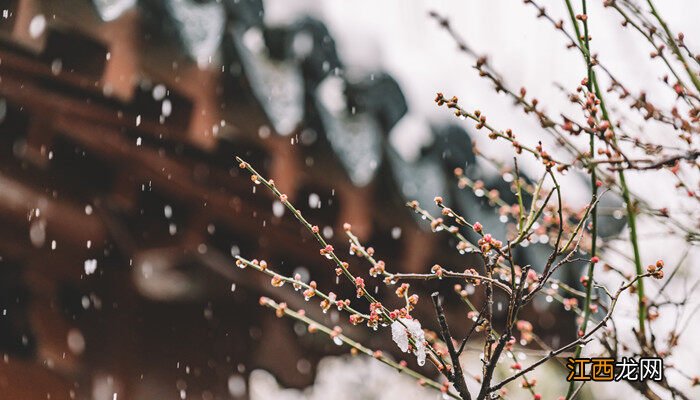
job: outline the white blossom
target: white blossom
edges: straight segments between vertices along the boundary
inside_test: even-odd
[[[394,341],[403,352],[409,352],[409,337],[413,339],[415,343],[415,354],[419,365],[422,366],[425,364],[426,355],[425,336],[419,321],[412,319],[401,318],[401,319],[394,321],[391,326],[392,330],[392,338]]]

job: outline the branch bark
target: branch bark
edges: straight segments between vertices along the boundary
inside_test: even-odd
[[[459,356],[454,346],[441,302],[439,298],[439,292],[435,292],[430,294],[436,311],[442,338],[446,345],[452,362],[452,372],[448,374],[449,379],[462,398],[465,400],[471,400],[471,396],[468,390],[459,359]]]

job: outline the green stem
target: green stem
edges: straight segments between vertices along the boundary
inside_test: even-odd
[[[618,173],[623,200],[626,206],[627,216],[630,234],[630,239],[633,250],[635,269],[635,274],[640,275],[643,273],[636,226],[636,208],[631,198],[630,192],[626,180],[624,170],[619,170]],[[639,332],[642,337],[646,337],[645,332],[645,326],[646,314],[644,280],[639,280],[637,284],[638,306],[638,316]],[[610,120],[604,100],[596,78],[595,71],[593,71],[593,85],[596,95],[600,101],[600,107],[605,120]],[[617,137],[613,135],[612,141],[617,145]],[[613,130],[613,124],[610,124],[610,129]]]
[[[631,198],[630,192],[627,184],[624,171],[620,170],[618,173],[623,200],[626,206],[628,222],[630,234],[630,239],[633,249],[635,268],[636,275],[641,275],[643,271],[641,263],[636,226],[636,210]],[[645,337],[645,327],[644,323],[646,314],[645,309],[645,294],[643,281],[639,280],[637,284],[637,289],[639,308],[638,315],[640,334]],[[604,119],[610,121],[609,116],[605,102],[597,80],[595,71],[593,68],[591,72],[593,88],[597,98],[600,100],[600,108]],[[580,39],[580,32],[575,20],[575,16],[569,0],[565,0],[577,33]],[[617,137],[613,135],[613,143],[617,145]],[[610,129],[614,131],[614,124],[610,124]]]
[[[600,90],[595,72],[590,62],[589,39],[587,23],[587,17],[583,20],[584,30],[583,39],[577,22],[575,13],[570,0],[565,0],[569,15],[577,37],[588,72],[588,88],[593,90],[600,102],[600,107],[604,120],[610,121],[604,99]],[[643,274],[639,250],[636,226],[636,211],[632,202],[626,181],[624,171],[620,170],[618,173],[623,200],[626,206],[631,242],[634,255],[635,271],[637,275]],[[638,320],[640,336],[645,337],[645,321],[646,317],[645,306],[645,294],[643,280],[640,279],[637,284],[638,304]],[[589,266],[589,279],[586,291],[586,299],[584,321],[581,328],[585,329],[590,311],[590,295],[592,287],[593,262]],[[566,398],[570,400],[575,388],[571,384]],[[595,235],[592,230],[592,255],[595,251]],[[595,167],[592,171],[593,190],[596,191],[595,178]],[[593,157],[594,135],[591,135],[591,155]],[[596,212],[593,212],[592,216],[594,227],[597,223]],[[586,12],[586,1],[582,0],[584,15]],[[617,145],[616,135],[613,135],[613,143]],[[581,349],[577,347],[576,356],[580,355]],[[614,132],[612,123],[609,128]]]
[[[591,187],[593,202],[593,206],[590,211],[591,221],[591,249],[590,254],[591,258],[596,255],[597,245],[597,205],[595,201],[598,195],[597,176],[596,167],[590,168],[591,174]],[[594,279],[594,271],[595,263],[591,260],[588,267],[584,306],[583,309],[583,319],[578,331],[585,334],[590,316],[591,306],[591,297]],[[584,18],[583,22],[584,32],[584,43],[586,51],[583,55],[586,63],[588,80],[587,85],[588,92],[592,92],[593,72],[590,56],[590,48],[587,18]],[[592,158],[595,153],[595,134],[591,131],[589,145],[589,150]],[[575,391],[575,382],[572,381],[569,386],[566,399],[570,399]],[[583,349],[579,345],[576,349],[574,358],[579,358]],[[583,14],[586,15],[587,11],[586,0],[582,0],[582,4]],[[578,29],[578,24],[573,20],[574,24]]]

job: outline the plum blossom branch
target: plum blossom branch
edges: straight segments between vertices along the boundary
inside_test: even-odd
[[[438,292],[434,292],[431,296],[437,314],[441,335],[448,349],[449,354],[452,361],[453,369],[449,378],[464,400],[471,400],[471,396],[467,387],[459,358],[459,355],[455,349],[453,341]]]
[[[447,396],[454,399],[460,399],[460,397],[449,391],[444,384],[439,383],[407,367],[404,361],[397,363],[386,356],[379,350],[374,351],[366,347],[360,343],[349,338],[343,334],[340,327],[329,328],[324,325],[317,322],[306,316],[304,310],[294,311],[288,308],[285,303],[278,303],[266,297],[260,297],[260,304],[275,310],[278,317],[287,316],[304,323],[308,326],[309,333],[322,332],[334,340],[337,340],[349,346],[353,349],[368,356],[372,357],[394,369],[411,377],[417,380],[420,385],[427,386],[442,392]]]

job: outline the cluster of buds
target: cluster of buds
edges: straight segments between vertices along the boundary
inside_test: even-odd
[[[464,271],[464,274],[468,276],[478,277],[479,275],[479,273],[473,268],[469,268]],[[481,282],[480,279],[470,279],[470,282],[474,284],[476,286],[480,285]]]
[[[332,245],[328,244],[323,248],[319,250],[319,253],[329,258],[330,258],[332,254],[334,251],[334,249]]]
[[[580,134],[580,128],[567,118],[564,117],[564,121],[561,125],[562,129],[566,131],[575,136]]]
[[[477,130],[481,129],[486,126],[486,117],[482,114],[480,110],[476,110],[475,109],[474,114],[478,119],[478,121],[475,127]]]
[[[282,318],[285,314],[285,312],[287,308],[287,304],[283,302],[281,303],[279,303],[275,313],[278,318]]]
[[[343,267],[346,271],[349,267],[349,264],[346,262],[341,262],[342,268],[340,267],[335,268],[335,272],[337,276],[341,276],[343,273]]]
[[[362,297],[365,293],[365,283],[363,278],[359,277],[355,277],[356,294],[358,298]]]
[[[511,143],[513,147],[516,154],[522,154],[523,148],[521,144],[516,140],[513,140]]]
[[[402,309],[396,309],[389,312],[389,318],[393,320],[406,318],[404,319],[412,319],[412,317],[409,312],[410,311],[405,308],[400,308]]]
[[[369,273],[371,277],[376,277],[385,273],[385,262],[381,260],[379,260],[369,269]]]
[[[369,327],[376,327],[378,324],[381,318],[381,314],[383,311],[383,306],[380,302],[375,302],[370,304],[370,313],[368,323],[367,323]]]
[[[403,298],[408,291],[408,290],[410,286],[408,283],[403,283],[396,289],[395,293],[397,297],[402,298]]]
[[[455,214],[451,208],[447,207],[443,207],[441,212],[443,216],[454,217],[455,215]]]
[[[439,264],[435,264],[431,269],[431,272],[441,279],[444,273],[444,271],[440,265]]]
[[[543,148],[541,142],[536,146],[537,155],[538,154],[541,159],[543,164],[547,167],[552,167],[556,164],[555,163],[551,156]]]
[[[523,320],[518,320],[516,324],[516,329],[520,332],[521,338],[521,344],[526,345],[524,344],[530,343],[533,339],[533,326],[530,322]]]
[[[294,291],[299,291],[302,287],[302,278],[300,274],[298,272],[294,277],[293,288],[296,290]]]
[[[487,253],[492,249],[500,249],[502,246],[502,242],[498,240],[493,239],[492,234],[485,234],[478,242],[482,252]]]
[[[314,295],[315,297],[317,285],[315,281],[311,281],[309,284],[309,288],[306,289],[303,293],[304,298],[306,301],[310,300]]]
[[[353,325],[357,325],[361,324],[364,320],[364,319],[361,315],[355,314],[353,314],[349,316],[349,322]]]
[[[663,266],[664,268],[664,263],[662,260],[658,260],[655,265],[651,265],[647,266],[647,272],[651,274],[651,276],[657,279],[661,279],[664,277]]]
[[[539,281],[539,277],[536,271],[532,269],[528,269],[527,271],[526,278],[526,282],[531,285]]]
[[[327,299],[323,299],[320,304],[323,313],[326,313],[330,308],[332,304],[336,302],[336,298],[337,298],[336,294],[332,292],[329,292],[327,296],[329,298]]]
[[[449,108],[456,108],[458,105],[458,99],[455,95],[450,99],[445,99],[444,95],[442,93],[438,92],[434,101],[436,102],[438,106],[446,105]]]
[[[568,311],[577,307],[578,307],[578,299],[576,298],[564,298],[562,302],[564,309]]]
[[[600,105],[600,101],[593,92],[588,92],[586,95],[586,100],[584,104],[585,109],[591,116],[595,116],[598,112],[598,106]],[[579,87],[577,87],[577,92],[582,92],[584,87],[589,83],[587,78],[583,78]],[[595,123],[591,123],[589,119],[588,123],[590,127],[595,126]]]
[[[344,308],[348,308],[350,305],[350,300],[348,299],[344,299],[346,300],[336,300],[335,302],[336,308],[337,306],[338,311],[340,311]]]
[[[284,281],[282,277],[282,276],[276,274],[272,276],[271,281],[271,285],[274,287],[280,287],[284,285]]]

